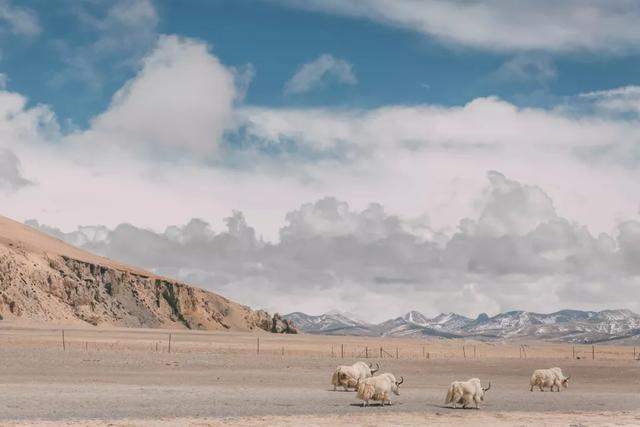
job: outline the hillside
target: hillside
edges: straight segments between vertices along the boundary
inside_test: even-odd
[[[295,332],[291,324],[260,310],[255,311],[216,294],[162,277],[149,272],[88,253],[19,223],[0,216],[0,320],[24,320],[132,327],[206,329],[211,330],[273,330],[279,332]]]

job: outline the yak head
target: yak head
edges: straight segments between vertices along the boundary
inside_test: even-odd
[[[571,376],[569,374],[569,376],[561,380],[563,387],[566,388],[568,387],[568,383]]]
[[[380,368],[378,363],[376,361],[376,366],[375,370],[372,363],[369,363],[369,366],[371,374],[372,375],[379,371]]]
[[[400,380],[401,381],[395,381],[395,382],[392,386],[392,391],[394,394],[399,396],[400,395],[399,391],[399,387],[404,381],[403,377],[401,375]]]
[[[481,397],[480,395],[481,401],[484,401],[484,396],[486,392],[490,390],[491,386],[491,382],[489,382],[488,386],[485,388],[481,386],[482,392]]]

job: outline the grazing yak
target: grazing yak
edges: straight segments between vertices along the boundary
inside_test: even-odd
[[[358,381],[370,377],[379,370],[379,364],[376,363],[376,367],[374,370],[372,364],[359,361],[350,366],[346,365],[342,365],[337,367],[332,376],[331,383],[335,392],[338,386],[342,386],[346,392],[351,388],[356,389]]]
[[[403,377],[400,377],[400,381],[397,381],[394,375],[390,373],[384,373],[378,376],[366,378],[358,382],[357,389],[357,398],[363,401],[362,406],[368,406],[370,400],[379,401],[381,406],[384,406],[385,402],[391,405],[390,395],[393,393],[399,396],[399,387],[404,381]]]
[[[556,367],[555,368],[545,369],[539,369],[533,372],[530,381],[530,390],[531,392],[536,385],[542,392],[546,386],[552,391],[556,388],[559,393],[561,384],[564,388],[568,388],[568,383],[570,376],[565,377],[560,368]]]
[[[448,390],[445,400],[445,405],[452,403],[455,409],[457,404],[462,404],[462,408],[466,408],[474,402],[476,409],[479,409],[479,403],[484,400],[484,396],[491,386],[490,381],[487,388],[482,388],[481,381],[477,378],[473,378],[467,381],[456,381],[452,382]]]

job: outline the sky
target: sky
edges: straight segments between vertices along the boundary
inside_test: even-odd
[[[205,0],[23,1],[0,0],[0,214],[22,221],[86,249],[192,283],[254,307],[282,312],[303,311],[314,315],[337,308],[377,322],[416,309],[427,315],[453,311],[471,316],[516,309],[546,312],[567,308],[584,309],[628,308],[639,312],[640,269],[640,28],[640,5],[634,1],[525,1],[514,4],[496,1],[368,0]]]

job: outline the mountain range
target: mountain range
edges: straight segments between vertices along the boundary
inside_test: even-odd
[[[621,341],[640,342],[640,315],[627,309],[597,311],[563,310],[548,314],[544,314],[524,311],[508,311],[491,317],[483,313],[474,319],[454,313],[443,314],[430,318],[417,311],[411,311],[402,316],[375,324],[366,322],[336,311],[316,316],[296,312],[283,316],[293,322],[302,332],[315,334],[408,337],[468,338],[484,340],[519,339],[536,339],[580,343],[590,343],[610,341]]]

